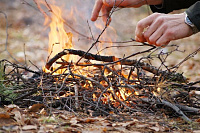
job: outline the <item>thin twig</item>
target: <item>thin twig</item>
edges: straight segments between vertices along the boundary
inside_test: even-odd
[[[13,60],[20,64],[12,55],[8,50],[8,19],[6,13],[4,13],[4,12],[0,10],[0,14],[3,14],[5,18],[6,22],[6,35],[5,46],[5,50]]]

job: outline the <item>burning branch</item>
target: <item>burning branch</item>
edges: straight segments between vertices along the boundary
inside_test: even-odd
[[[114,56],[106,56],[96,55],[89,53],[87,53],[81,50],[66,49],[56,55],[46,63],[45,67],[49,70],[53,63],[54,63],[63,56],[68,54],[77,55],[86,59],[96,60],[97,61],[108,62],[110,63],[102,64],[84,64],[86,65],[80,64],[75,64],[78,66],[103,66],[116,63],[121,65],[136,66],[141,68],[158,76],[164,75],[165,77],[169,79],[173,77],[173,79],[180,81],[185,81],[185,79],[181,74],[175,73],[171,73],[167,71],[163,71],[147,63],[138,61],[136,60],[131,60],[126,58],[130,57],[130,56],[123,58],[118,58]],[[153,49],[147,49],[149,50],[145,50],[145,51],[132,54],[131,56],[151,51]]]
[[[48,107],[52,108],[56,105],[63,107],[63,108],[76,113],[75,110],[88,110],[88,108],[93,111],[97,110],[101,112],[100,114],[109,115],[109,111],[113,111],[117,113],[130,111],[133,112],[138,111],[142,112],[144,110],[154,108],[154,110],[158,108],[158,106],[151,106],[154,105],[162,105],[172,109],[177,114],[187,122],[192,122],[185,114],[185,112],[199,114],[199,109],[190,107],[188,105],[199,107],[198,101],[199,99],[198,94],[196,98],[195,96],[196,92],[192,92],[184,91],[185,87],[192,87],[192,83],[186,85],[170,82],[165,82],[163,81],[162,85],[149,77],[146,77],[148,82],[142,83],[144,81],[133,80],[133,79],[128,81],[128,79],[120,76],[116,70],[113,70],[107,66],[103,66],[108,69],[112,72],[112,75],[104,75],[104,69],[97,73],[95,73],[99,75],[94,75],[89,77],[82,75],[77,74],[72,71],[65,73],[57,75],[51,75],[51,74],[35,72],[24,67],[22,67],[5,60],[0,62],[5,64],[5,71],[9,72],[5,75],[5,79],[10,79],[3,81],[9,84],[17,83],[20,89],[21,90],[12,90],[19,96],[11,100],[16,104],[27,103],[42,103]],[[85,58],[94,59],[96,58],[102,61],[104,59],[110,61],[114,61],[116,57],[110,56],[102,56],[90,54],[89,53],[85,55]],[[23,78],[23,74],[19,74],[19,69],[28,71],[37,75],[27,79]],[[66,50],[62,52],[64,53],[58,55],[60,59],[63,54],[69,53],[79,55],[85,54],[83,51],[71,50]],[[173,91],[181,92],[174,96],[167,94],[167,97],[164,97],[165,93],[174,93]],[[42,100],[35,100],[36,92]],[[158,86],[162,88],[161,92],[156,90],[158,89],[154,86]],[[183,98],[181,91],[185,93]],[[184,100],[186,96],[189,100]],[[9,71],[7,70],[7,66],[9,66]],[[159,94],[154,94],[155,91]],[[12,70],[10,66],[14,67]],[[181,87],[184,90],[180,90]],[[56,62],[56,59],[53,60]],[[170,90],[167,88],[171,88]],[[56,97],[60,99],[54,98]],[[165,100],[170,99],[172,100]]]

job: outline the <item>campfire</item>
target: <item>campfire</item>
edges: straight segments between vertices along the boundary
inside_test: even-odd
[[[4,78],[9,79],[6,84],[10,85],[17,82],[18,88],[11,91],[16,95],[9,97],[5,96],[3,100],[5,104],[10,103],[11,101],[22,106],[37,104],[43,104],[47,108],[64,109],[75,113],[82,112],[95,116],[103,116],[130,115],[136,112],[154,113],[161,111],[171,116],[175,115],[190,123],[191,121],[188,114],[199,114],[199,94],[200,88],[195,86],[198,82],[191,83],[187,83],[186,79],[182,74],[176,73],[176,69],[180,66],[182,62],[174,67],[167,67],[164,62],[169,55],[175,51],[179,51],[176,45],[168,46],[175,49],[169,52],[164,52],[160,49],[146,43],[139,43],[132,39],[128,42],[137,46],[147,48],[122,58],[110,55],[102,55],[101,52],[96,53],[92,53],[91,49],[100,42],[101,34],[105,31],[108,26],[103,27],[102,32],[87,51],[79,50],[75,50],[73,47],[73,33],[69,32],[64,29],[65,21],[62,17],[62,12],[59,7],[48,3],[34,0],[40,10],[45,17],[45,26],[50,26],[49,41],[49,55],[46,63],[41,71],[33,71],[26,67],[19,66],[6,60],[1,60],[1,66],[4,66],[3,72],[5,73]],[[156,59],[161,62],[159,67],[156,67],[151,64],[152,59]],[[47,8],[51,15],[46,13],[41,6],[45,6]],[[33,76],[28,78],[25,77],[26,73],[25,72],[34,74]],[[138,54],[142,57],[135,59],[131,57],[139,57]],[[143,56],[144,53],[148,56]],[[73,28],[72,31],[76,32]],[[23,73],[18,73],[23,71]]]

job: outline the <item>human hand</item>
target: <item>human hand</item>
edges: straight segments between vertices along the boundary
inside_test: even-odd
[[[188,25],[185,22],[185,13],[177,14],[165,14],[155,13],[139,21],[136,27],[135,36],[136,34],[135,40],[141,42],[147,42],[150,44],[152,44],[158,46],[166,46],[170,41],[179,39],[187,37],[193,34],[192,28]]]
[[[91,18],[92,21],[96,21],[99,15],[100,10],[102,13],[102,18],[104,22],[106,22],[108,17],[109,17],[109,14],[111,10],[114,5],[121,8],[124,7],[135,7],[133,8],[141,7],[141,6],[146,4],[151,5],[157,5],[162,3],[162,0],[96,0],[93,10]]]

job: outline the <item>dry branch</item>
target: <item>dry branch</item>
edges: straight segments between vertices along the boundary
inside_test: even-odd
[[[156,99],[141,99],[145,102],[147,102],[153,104],[161,104],[170,108],[176,112],[180,117],[188,123],[191,123],[192,122],[191,119],[190,119],[185,115],[181,109],[189,109],[189,107],[179,106],[178,108],[178,106],[167,101],[166,100],[158,99],[154,100]]]
[[[50,69],[50,68],[54,62],[55,62],[63,56],[68,54],[77,55],[86,59],[89,59],[98,61],[107,62],[111,63],[116,62],[116,63],[121,65],[136,66],[154,74],[158,76],[164,75],[166,79],[171,79],[182,82],[186,82],[185,81],[186,78],[182,76],[182,74],[159,70],[159,69],[147,63],[138,61],[136,60],[132,60],[128,59],[118,58],[114,56],[103,56],[90,53],[87,53],[81,50],[66,49],[56,55],[46,63],[45,67],[48,69]],[[83,66],[87,66],[94,65],[98,66],[103,66],[106,64],[91,64],[83,65],[78,64],[76,65]]]

